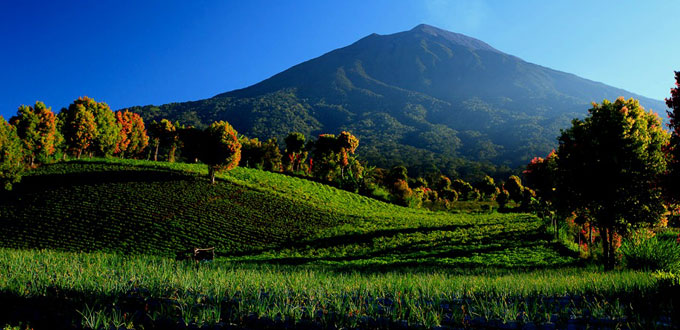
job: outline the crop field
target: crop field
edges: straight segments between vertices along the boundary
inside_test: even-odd
[[[96,328],[103,326],[157,328],[192,326],[290,327],[294,325],[318,328],[371,328],[437,326],[455,327],[500,326],[504,327],[569,325],[573,326],[640,327],[664,325],[678,309],[672,300],[677,291],[677,278],[666,279],[660,274],[630,271],[603,273],[594,269],[570,268],[511,273],[467,274],[450,274],[445,271],[366,273],[356,272],[340,272],[319,268],[267,265],[245,265],[221,260],[197,265],[153,256],[125,256],[100,253],[80,253],[5,250],[0,253],[2,300],[5,305],[0,311],[0,318],[14,325],[29,316],[36,326],[49,322],[54,326]]]
[[[0,201],[0,224],[4,229],[0,234],[2,247],[78,251],[102,251],[133,254],[148,254],[173,256],[175,252],[196,246],[215,246],[219,255],[245,262],[314,263],[343,267],[422,266],[427,265],[460,267],[530,267],[563,266],[575,262],[574,253],[551,241],[536,217],[524,214],[457,214],[411,209],[385,203],[307,180],[246,168],[238,168],[223,175],[218,185],[212,185],[202,176],[206,170],[204,165],[176,164],[122,160],[89,160],[44,166],[35,171]]]
[[[580,263],[576,253],[551,238],[540,219],[530,214],[479,214],[436,212],[396,206],[303,179],[241,167],[220,175],[216,186],[207,182],[205,165],[105,159],[94,159],[43,166],[33,171],[0,200],[0,326],[79,329],[126,328],[144,329],[229,328],[432,328],[537,327],[668,328],[678,310],[678,276],[671,274],[631,271],[603,272],[597,267]],[[192,247],[216,246],[218,257],[214,262],[201,263],[174,261],[174,253]]]

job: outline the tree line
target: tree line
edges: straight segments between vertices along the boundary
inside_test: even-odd
[[[139,114],[126,110],[113,112],[107,104],[88,97],[80,97],[56,114],[43,103],[38,101],[32,106],[22,105],[8,122],[0,117],[0,178],[4,187],[9,190],[27,168],[67,159],[79,159],[84,156],[132,158],[142,158],[168,161],[201,162],[208,165],[210,181],[214,183],[216,173],[242,166],[305,177],[334,185],[340,188],[406,206],[439,209],[450,209],[456,200],[491,200],[500,194],[499,204],[514,198],[518,202],[524,199],[516,194],[504,194],[506,190],[496,186],[493,179],[487,176],[479,182],[471,184],[460,179],[452,180],[440,173],[433,173],[427,178],[409,178],[407,169],[401,165],[390,169],[376,168],[358,160],[355,154],[360,139],[348,132],[337,134],[322,134],[312,140],[297,132],[292,132],[285,138],[283,151],[276,139],[260,140],[241,135],[226,121],[215,122],[203,130],[164,119],[146,124]]]

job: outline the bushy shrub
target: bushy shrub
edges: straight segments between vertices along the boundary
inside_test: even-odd
[[[654,270],[673,271],[680,270],[680,244],[676,241],[671,239],[656,237],[646,237],[639,235],[635,235],[622,244],[620,251],[623,257],[626,267],[633,269]]]

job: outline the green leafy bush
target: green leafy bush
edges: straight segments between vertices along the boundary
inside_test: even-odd
[[[620,250],[622,254],[625,264],[628,268],[650,270],[663,270],[667,271],[676,270],[680,270],[680,244],[674,240],[657,237],[651,237],[647,238],[637,235],[623,243]]]

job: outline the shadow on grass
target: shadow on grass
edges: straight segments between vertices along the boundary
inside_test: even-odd
[[[528,231],[501,232],[476,240],[461,241],[461,236],[457,239],[441,238],[429,240],[401,242],[396,246],[375,249],[371,243],[375,241],[387,241],[400,235],[446,232],[495,225],[495,223],[478,225],[468,224],[433,227],[380,230],[368,233],[342,235],[321,239],[285,244],[281,247],[295,251],[308,251],[307,255],[263,258],[257,256],[265,251],[237,254],[218,254],[225,257],[240,256],[239,262],[247,264],[314,265],[322,265],[328,269],[344,272],[354,272],[417,271],[446,270],[455,272],[460,271],[467,272],[476,269],[483,271],[490,268],[510,270],[515,269],[528,270],[580,265],[584,262],[579,259],[577,254],[559,243],[551,241],[551,236],[539,229]],[[317,249],[336,251],[320,256],[312,256]],[[354,252],[353,247],[367,247],[366,252]],[[521,253],[533,251],[538,254],[529,257]],[[347,255],[342,251],[350,251]]]

